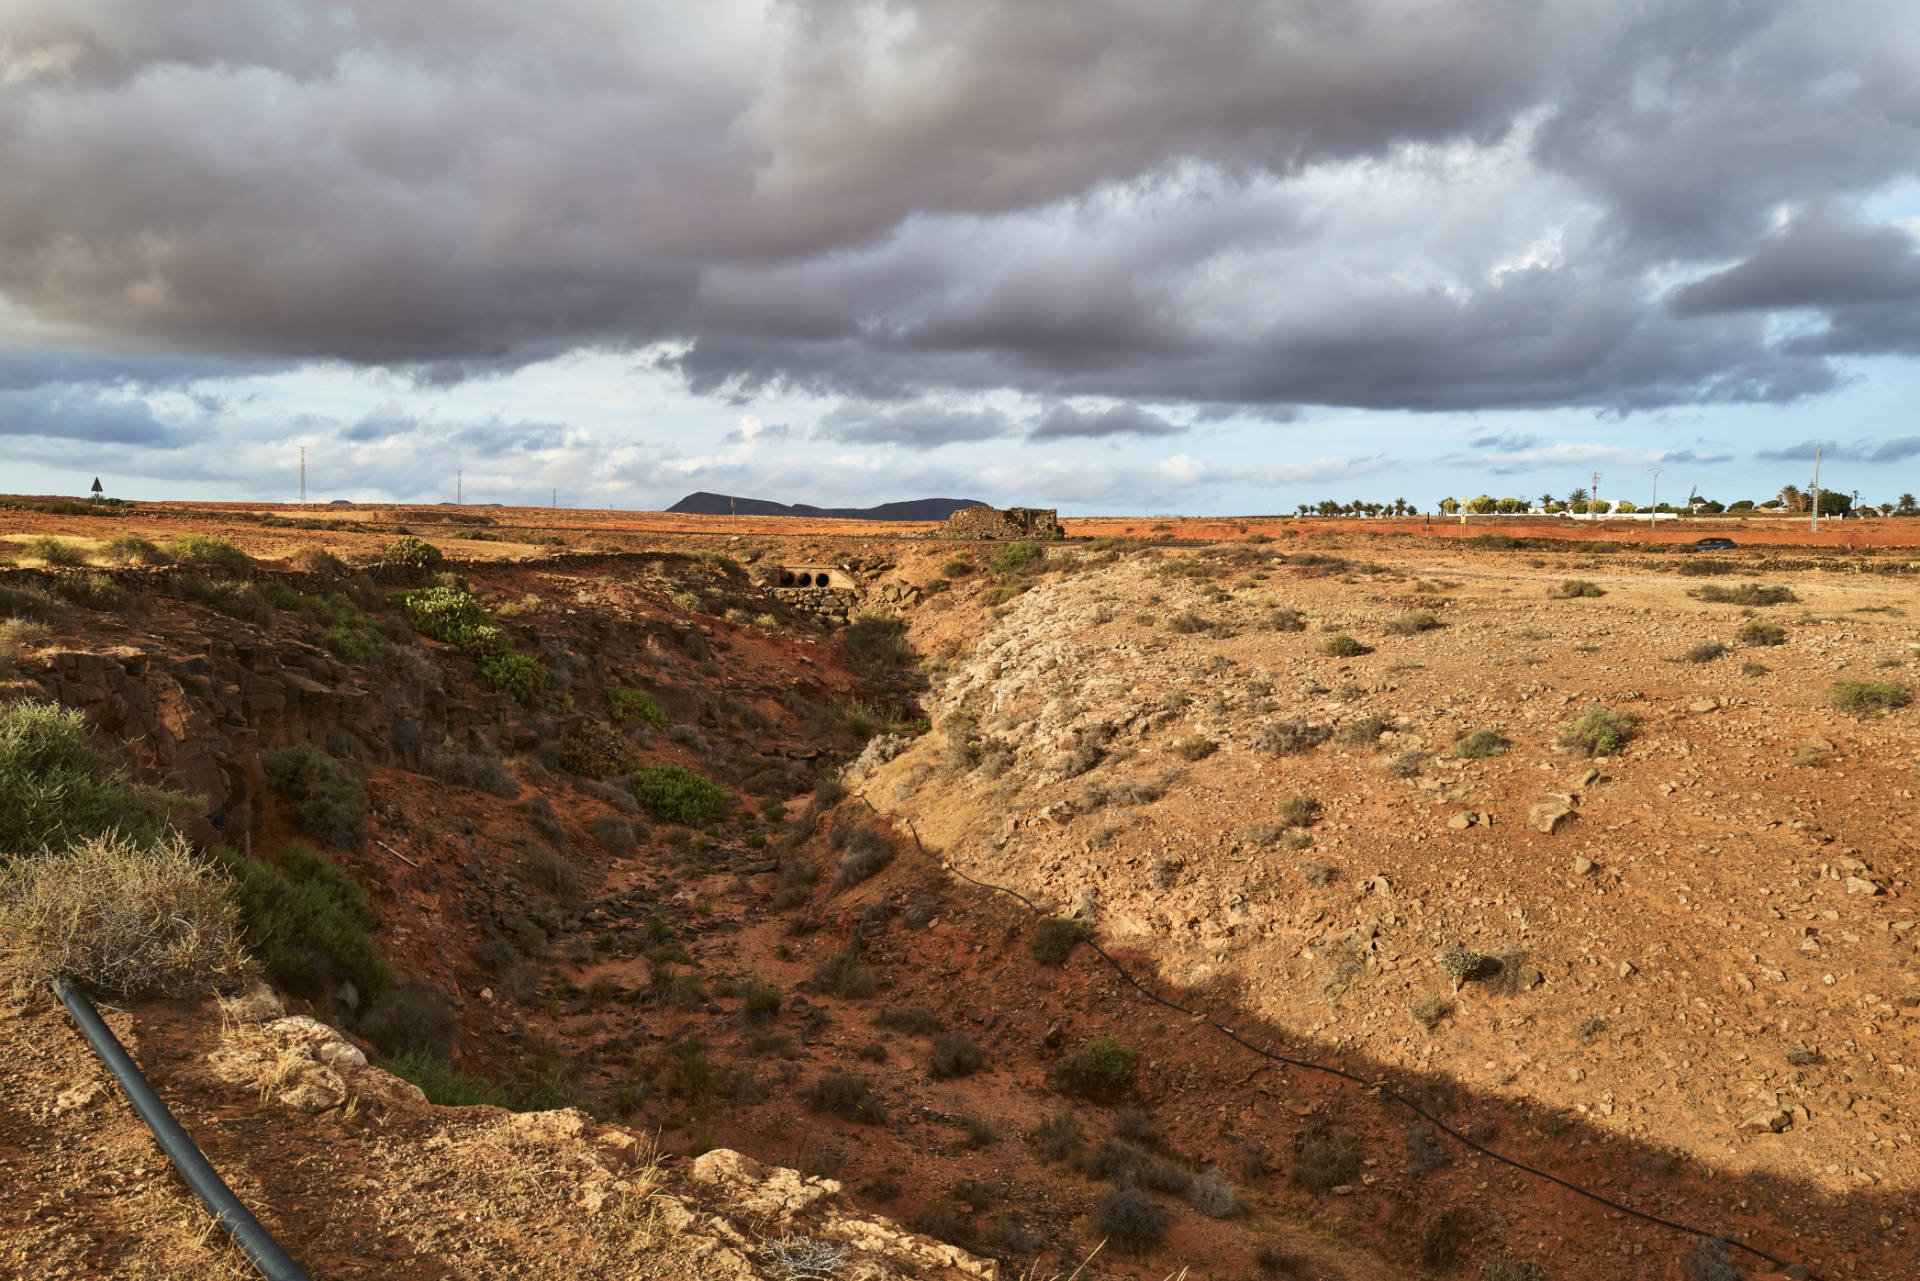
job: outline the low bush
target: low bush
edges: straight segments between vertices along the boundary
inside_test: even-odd
[[[1698,599],[1712,603],[1722,603],[1748,607],[1760,607],[1797,602],[1799,598],[1792,590],[1781,586],[1742,584],[1731,589],[1708,583],[1692,593]]]
[[[208,579],[195,575],[183,575],[175,583],[182,596],[229,616],[255,624],[265,623],[271,613],[271,605],[254,590],[253,584],[222,579]]]
[[[103,572],[60,577],[54,584],[55,590],[70,603],[96,611],[118,611],[126,608],[129,600],[127,593]]]
[[[504,632],[489,621],[478,600],[469,593],[448,587],[427,587],[398,594],[397,599],[412,626],[422,634],[472,653],[485,655],[508,647]]]
[[[1682,654],[1684,661],[1692,663],[1704,663],[1713,661],[1725,655],[1727,648],[1725,644],[1717,641],[1695,643]]]
[[[1017,540],[1006,545],[998,551],[991,562],[991,568],[998,573],[1009,573],[1028,569],[1043,562],[1046,557],[1046,551],[1039,543],[1027,540]]]
[[[149,539],[136,534],[121,534],[106,543],[99,553],[99,558],[109,564],[155,566],[169,564],[172,559]]]
[[[1314,725],[1302,720],[1293,719],[1272,723],[1263,728],[1256,741],[1258,749],[1274,754],[1292,754],[1306,751],[1323,743],[1332,737],[1334,731],[1329,727]]]
[[[863,1078],[845,1072],[833,1072],[819,1079],[803,1096],[810,1108],[862,1124],[884,1127],[887,1119],[884,1107],[873,1095],[870,1083]]]
[[[410,986],[389,992],[375,1001],[359,1021],[358,1030],[376,1045],[384,1057],[396,1057],[405,1055],[446,1060],[452,1055],[460,1027],[458,1016],[445,998],[436,990],[422,986]]]
[[[72,544],[51,536],[39,536],[27,540],[22,546],[22,554],[30,558],[37,559],[50,566],[75,567],[85,564],[85,559],[80,549]]]
[[[328,844],[351,850],[360,849],[365,837],[365,809],[361,782],[328,753],[310,744],[300,744],[269,752],[263,761],[269,782],[292,802],[292,817],[298,829]]]
[[[456,1107],[484,1105],[506,1108],[513,1105],[505,1089],[483,1078],[465,1075],[452,1068],[445,1060],[429,1054],[407,1053],[380,1062],[382,1068],[420,1088],[429,1102],[437,1106]]]
[[[381,564],[384,578],[395,582],[424,583],[430,581],[445,565],[445,557],[437,547],[409,534],[394,540],[383,549]]]
[[[144,846],[159,840],[175,818],[198,803],[183,794],[134,784],[114,757],[93,747],[91,726],[82,712],[43,702],[23,701],[0,707],[0,863],[9,855],[33,854],[44,847],[60,848],[116,829],[124,836]]]
[[[1087,924],[1079,919],[1063,917],[1045,917],[1037,924],[1028,942],[1029,953],[1038,963],[1055,968],[1063,967],[1074,949],[1090,935]]]
[[[1440,627],[1441,623],[1433,613],[1422,610],[1412,610],[1399,613],[1390,618],[1384,626],[1383,630],[1392,635],[1410,635]]]
[[[487,654],[479,660],[480,675],[489,688],[508,695],[523,703],[529,701],[548,686],[548,674],[544,665],[530,655],[511,650],[501,650]]]
[[[1319,808],[1317,801],[1301,793],[1296,793],[1280,806],[1277,816],[1282,825],[1291,828],[1299,828],[1311,825]]]
[[[1371,649],[1349,634],[1340,633],[1331,637],[1323,643],[1322,650],[1326,655],[1336,657],[1355,657],[1371,653]]]
[[[66,976],[99,993],[122,999],[157,993],[177,996],[229,985],[246,975],[250,963],[241,946],[239,914],[227,895],[223,878],[195,857],[184,839],[171,835],[144,841],[109,832],[0,867],[0,978],[18,993],[44,990],[53,977]]]
[[[816,971],[813,981],[820,990],[845,999],[865,999],[873,995],[879,985],[875,972],[860,962],[857,954],[849,951],[836,954]]]
[[[309,998],[321,998],[344,977],[352,979],[363,1001],[375,998],[391,986],[391,973],[378,955],[369,932],[375,920],[360,885],[316,851],[296,844],[282,848],[277,866],[220,845],[209,851],[208,859],[230,879],[232,896],[239,909],[243,941],[277,985]]]
[[[1561,599],[1592,598],[1600,597],[1606,594],[1604,590],[1591,581],[1578,579],[1569,579],[1564,581],[1556,588],[1549,589],[1548,596]]]
[[[1111,1100],[1122,1096],[1132,1086],[1138,1067],[1138,1052],[1111,1037],[1102,1035],[1089,1039],[1061,1066],[1060,1076],[1066,1088],[1090,1098]]]
[[[294,570],[315,575],[329,583],[347,573],[347,565],[322,547],[306,546],[295,551],[289,558],[289,563]]]
[[[1377,743],[1382,734],[1393,728],[1392,720],[1384,716],[1375,714],[1363,717],[1342,726],[1336,736],[1338,742],[1351,746],[1367,746]]]
[[[621,737],[612,730],[596,721],[582,720],[563,738],[559,750],[559,765],[569,772],[589,778],[601,778],[609,775],[630,772],[637,762],[632,751]]]
[[[782,1005],[782,994],[779,988],[768,984],[752,984],[744,991],[743,1014],[751,1022],[768,1022],[778,1015]]]
[[[489,753],[466,752],[433,746],[423,753],[422,770],[432,777],[462,787],[485,792],[507,799],[518,798],[522,786],[507,769],[500,758]]]
[[[1215,753],[1219,745],[1215,742],[1202,736],[1195,735],[1174,745],[1174,752],[1184,760],[1194,763]]]
[[[616,858],[630,857],[637,851],[638,843],[630,821],[617,815],[603,815],[592,820],[588,827],[596,841],[606,853]]]
[[[1496,731],[1484,729],[1474,731],[1454,744],[1453,755],[1465,759],[1480,759],[1504,753],[1512,746],[1508,739]]]
[[[579,896],[581,886],[578,871],[572,863],[552,850],[535,849],[521,861],[521,875],[530,884],[560,901],[572,901]]]
[[[730,805],[729,799],[720,786],[677,765],[652,765],[636,770],[632,777],[632,791],[641,808],[658,821],[695,826],[701,826],[724,819]]]
[[[1775,624],[1754,620],[1743,625],[1736,633],[1736,639],[1743,645],[1759,647],[1770,647],[1782,645],[1786,642],[1786,634],[1783,628]]]
[[[929,1036],[940,1032],[944,1027],[944,1022],[925,1004],[914,1004],[908,1006],[891,1008],[881,1011],[874,1016],[873,1021],[876,1025],[912,1035]]]
[[[1479,1281],[1549,1281],[1549,1275],[1544,1267],[1533,1261],[1524,1259],[1501,1250],[1486,1257],[1482,1264]]]
[[[1308,1190],[1322,1192],[1353,1183],[1360,1173],[1362,1161],[1358,1142],[1352,1133],[1342,1129],[1328,1130],[1318,1118],[1311,1118],[1298,1138],[1296,1159],[1291,1174],[1293,1181]]]
[[[606,693],[612,719],[616,725],[624,727],[640,723],[655,729],[665,729],[668,721],[667,714],[651,694],[645,691],[611,687]]]
[[[1690,1253],[1682,1261],[1682,1271],[1687,1281],[1746,1281],[1745,1275],[1731,1260],[1727,1241],[1715,1238],[1700,1238]]]
[[[1171,1218],[1169,1211],[1154,1202],[1143,1192],[1135,1188],[1121,1187],[1110,1192],[1097,1203],[1093,1217],[1094,1229],[1122,1253],[1144,1254],[1163,1241]]]
[[[894,855],[893,848],[877,830],[861,823],[849,829],[845,835],[844,849],[835,870],[833,885],[834,890],[844,890],[871,878],[890,863]]]
[[[164,545],[163,551],[178,563],[219,572],[230,577],[243,578],[250,576],[254,567],[254,561],[230,541],[217,537],[201,535],[186,535],[170,541]]]
[[[1192,1180],[1185,1192],[1186,1200],[1199,1212],[1213,1218],[1225,1218],[1236,1214],[1241,1207],[1236,1189],[1219,1168],[1215,1166],[1209,1168],[1198,1177]]]
[[[1308,623],[1306,616],[1296,609],[1281,607],[1271,610],[1266,616],[1266,626],[1271,630],[1279,632],[1301,632],[1306,630]]]
[[[929,1071],[934,1078],[942,1080],[968,1076],[978,1071],[984,1065],[985,1053],[966,1033],[956,1031],[938,1034],[934,1039]]]
[[[1835,683],[1830,692],[1830,706],[1839,713],[1859,718],[1883,714],[1889,711],[1907,706],[1912,700],[1911,690],[1899,683],[1854,680]]]
[[[1576,720],[1560,727],[1560,741],[1563,745],[1583,751],[1590,756],[1615,756],[1634,736],[1637,719],[1633,714],[1611,710],[1598,703],[1590,705]]]

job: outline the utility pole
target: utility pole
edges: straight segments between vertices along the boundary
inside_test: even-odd
[[[300,446],[300,505],[305,506],[307,501],[306,492],[306,473],[305,462],[306,446]]]
[[[1820,463],[1823,448],[1817,446],[1816,451],[1812,498],[1810,532],[1817,532],[1819,511],[1820,493],[1819,477]]]
[[[1649,468],[1648,470],[1653,477],[1652,500],[1651,507],[1657,511],[1657,490],[1658,478],[1663,469],[1659,468]]]
[[[1599,502],[1599,496],[1600,473],[1594,471],[1591,475],[1591,488],[1589,496],[1589,502]]]
[[[557,487],[554,487],[551,492],[550,503],[550,509],[557,509]]]
[[[463,505],[463,470],[457,469],[456,474],[456,505]]]

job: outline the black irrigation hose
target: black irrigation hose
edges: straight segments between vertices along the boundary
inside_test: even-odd
[[[160,1147],[217,1222],[268,1281],[309,1281],[308,1276],[281,1248],[229,1188],[155,1092],[123,1046],[79,988],[65,979],[56,978],[51,986],[101,1060],[112,1073],[132,1106],[148,1125]]]
[[[1717,1240],[1786,1271],[1785,1261],[1761,1249],[1716,1232],[1669,1220],[1629,1207],[1551,1173],[1489,1149],[1455,1129],[1403,1095],[1384,1080],[1371,1081],[1339,1067],[1285,1056],[1256,1046],[1210,1016],[1181,1005],[1145,987],[1123,965],[1090,938],[1082,940],[1128,984],[1146,998],[1169,1009],[1200,1021],[1254,1054],[1274,1062],[1331,1075],[1360,1085],[1406,1108],[1470,1150],[1519,1171],[1547,1181],[1598,1204],[1649,1223],[1708,1240]],[[1012,897],[1037,916],[1044,917],[1048,914],[1019,892],[975,878],[948,861],[941,861],[941,867],[971,884]],[[921,855],[931,858],[910,820],[903,819]],[[858,798],[877,816],[880,812],[862,795]]]

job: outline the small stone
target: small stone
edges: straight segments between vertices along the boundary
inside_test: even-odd
[[[53,1110],[57,1113],[85,1110],[107,1097],[108,1091],[105,1084],[98,1080],[90,1080],[62,1091],[55,1098]]]
[[[1455,814],[1448,820],[1448,826],[1454,830],[1464,830],[1474,825],[1475,817],[1471,812],[1462,811]]]
[[[1566,796],[1556,795],[1543,798],[1529,809],[1526,818],[1526,826],[1531,830],[1550,835],[1557,833],[1576,813]]]
[[[1784,1111],[1778,1109],[1757,1113],[1745,1119],[1741,1124],[1742,1129],[1763,1133],[1777,1133],[1786,1129],[1792,1121],[1789,1115]]]
[[[1595,865],[1592,860],[1583,856],[1576,855],[1573,860],[1573,869],[1576,875],[1584,876],[1594,871]]]
[[[1844,881],[1845,890],[1850,896],[1854,894],[1872,896],[1880,894],[1883,890],[1876,884],[1859,876],[1847,876]]]
[[[1712,712],[1718,709],[1720,705],[1717,699],[1710,697],[1704,697],[1692,701],[1688,705],[1688,712],[1695,714],[1704,714]]]
[[[1624,979],[1628,978],[1637,973],[1637,968],[1631,962],[1622,960],[1617,967],[1617,974],[1619,978]]]

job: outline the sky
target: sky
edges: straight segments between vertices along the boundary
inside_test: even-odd
[[[1920,488],[1920,13],[1909,0],[700,0],[334,0],[0,0],[0,492],[82,494],[96,475],[115,497],[294,501],[304,445],[309,500],[429,502],[465,501],[657,510],[695,489],[833,506],[940,496],[1092,514],[1255,514],[1321,501],[1563,495],[1579,485],[1611,499],[1758,498],[1807,481],[1822,442],[1822,485],[1880,502]]]

